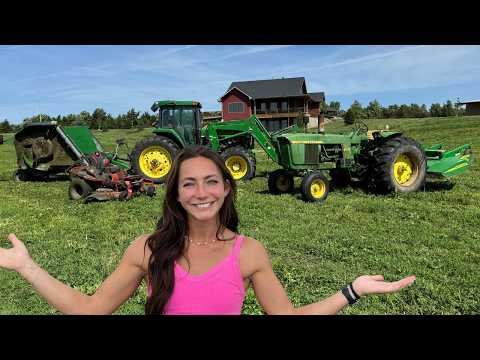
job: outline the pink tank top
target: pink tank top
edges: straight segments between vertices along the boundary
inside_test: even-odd
[[[239,256],[241,244],[244,237],[238,234],[234,240],[234,244],[231,253],[212,268],[203,274],[197,275],[192,275],[187,272],[175,261],[175,285],[173,293],[165,308],[165,314],[170,315],[240,315],[245,295],[245,291],[239,263]]]

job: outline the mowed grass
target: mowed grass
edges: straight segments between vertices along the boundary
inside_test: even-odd
[[[477,160],[469,172],[445,182],[427,184],[426,191],[405,195],[375,196],[353,188],[332,191],[324,204],[314,204],[302,202],[298,189],[300,179],[296,179],[297,189],[294,194],[276,196],[268,194],[266,174],[278,167],[257,148],[257,175],[252,181],[239,183],[237,205],[241,221],[240,232],[260,240],[270,253],[273,267],[293,303],[298,307],[317,301],[336,292],[345,284],[363,274],[383,274],[389,282],[413,274],[417,276],[416,282],[398,294],[366,296],[357,306],[344,308],[343,314],[480,314],[478,295],[480,281],[480,171]],[[55,277],[90,295],[117,266],[126,247],[139,234],[152,232],[160,213],[165,190],[160,186],[156,198],[139,197],[127,202],[84,203],[71,201],[67,195],[68,181],[14,183],[10,178],[16,165],[13,144],[0,145],[0,246],[9,247],[6,235],[13,231],[25,242],[34,260]],[[441,142],[450,148],[466,143],[472,144],[474,156],[478,159],[480,144],[480,117],[370,120],[369,128],[385,128],[386,124],[427,145]],[[58,314],[56,310],[35,293],[34,289],[13,272],[0,270],[0,314]],[[140,131],[116,130],[95,133],[108,150],[114,150],[116,138],[125,137],[131,149],[138,139],[150,135],[151,128]],[[143,282],[137,292],[115,314],[143,314],[146,291]],[[243,309],[243,314],[263,314],[250,288]],[[327,124],[326,131],[350,131],[341,121]]]

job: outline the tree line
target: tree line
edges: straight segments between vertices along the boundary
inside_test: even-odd
[[[449,99],[445,104],[435,103],[432,104],[428,110],[425,104],[420,105],[414,104],[391,105],[387,107],[384,107],[376,100],[371,101],[364,109],[362,106],[356,99],[347,111],[339,111],[339,116],[342,117],[347,124],[352,124],[355,120],[362,119],[398,118],[414,118],[437,117],[463,116],[465,111],[459,102],[453,103]],[[339,102],[332,102],[331,105],[339,106]]]
[[[56,121],[58,125],[65,126],[87,126],[92,129],[98,130],[142,128],[149,127],[157,120],[156,116],[145,112],[141,114],[132,108],[125,114],[121,114],[115,117],[105,112],[104,108],[96,108],[91,115],[88,111],[83,111],[79,114],[71,114],[64,116],[51,117],[45,114],[41,114],[26,118],[18,125],[12,124],[6,119],[0,123],[0,133],[14,132],[20,130],[24,124],[43,122]],[[461,107],[459,102],[453,103],[449,99],[445,104],[433,103],[428,110],[426,105],[411,104],[393,105],[384,108],[375,98],[364,108],[356,99],[347,111],[340,110],[341,104],[337,101],[331,101],[330,104],[324,103],[321,104],[321,110],[325,113],[328,108],[333,109],[348,124],[352,124],[355,120],[362,119],[389,118],[415,118],[436,117],[463,116],[465,110]],[[210,112],[204,112],[204,116],[208,116]],[[222,112],[211,112],[212,115],[217,114]]]
[[[21,124],[17,125],[9,123],[7,119],[0,123],[0,133],[13,132],[20,130],[24,125],[34,123],[55,121],[59,126],[87,126],[91,129],[98,130],[119,129],[126,129],[151,127],[153,123],[157,120],[157,116],[145,112],[141,114],[132,108],[125,114],[120,114],[115,117],[108,113],[102,108],[96,108],[91,115],[88,111],[83,111],[79,114],[69,114],[65,116],[58,115],[57,117],[53,117],[43,114],[35,115],[24,119]]]

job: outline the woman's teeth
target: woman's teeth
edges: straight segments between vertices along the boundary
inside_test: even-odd
[[[194,204],[195,207],[203,208],[207,208],[209,207],[214,203],[212,202],[208,202],[210,203]]]

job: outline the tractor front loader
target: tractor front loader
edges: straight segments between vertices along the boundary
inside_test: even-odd
[[[214,122],[202,127],[201,103],[194,101],[179,101],[168,100],[155,102],[152,107],[152,111],[158,112],[158,120],[153,136],[142,140],[137,143],[131,155],[133,172],[157,183],[163,183],[171,169],[172,163],[178,152],[186,146],[191,145],[204,145],[209,146],[221,155],[235,180],[249,180],[255,176],[256,162],[253,152],[254,142],[247,125],[244,121],[220,122]]]
[[[194,101],[180,101],[167,100],[155,102],[151,107],[152,111],[158,112],[158,119],[156,127],[153,131],[154,136],[144,139],[137,143],[131,155],[133,172],[157,183],[163,183],[169,173],[174,159],[179,150],[189,145],[203,145],[211,147],[214,151],[218,152],[224,160],[226,166],[235,180],[250,180],[255,176],[256,166],[256,159],[253,152],[255,140],[274,161],[278,163],[278,158],[276,146],[273,142],[273,137],[278,134],[290,132],[303,131],[303,128],[296,125],[283,129],[272,134],[268,132],[261,122],[254,116],[247,119],[224,122],[220,121],[211,122],[202,127],[201,103]]]

